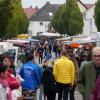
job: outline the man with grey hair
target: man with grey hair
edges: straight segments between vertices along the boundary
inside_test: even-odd
[[[81,95],[82,93],[83,99],[84,100],[89,100],[90,95],[95,85],[95,83],[97,79],[100,74],[100,47],[95,47],[94,49],[93,47],[92,54],[92,61],[91,61],[84,65],[81,71],[80,72],[78,81],[78,85]]]

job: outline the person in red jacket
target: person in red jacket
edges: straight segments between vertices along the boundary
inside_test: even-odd
[[[94,89],[91,94],[90,99],[91,100],[100,100],[100,76],[99,76],[96,82],[95,88]]]
[[[7,67],[1,64],[0,65],[0,100],[12,100],[12,95],[11,90],[7,81],[6,80],[6,71]]]
[[[13,57],[11,57],[8,55],[3,55],[2,58],[1,63],[2,61],[3,65],[7,66],[6,76],[7,76],[6,80],[8,83],[11,89],[11,90],[18,89],[20,85],[20,83],[15,76],[15,71],[14,62],[12,58]]]
[[[20,85],[20,83],[17,79],[17,78],[13,76],[15,75],[13,75],[8,72],[6,72],[6,77],[7,75],[6,81],[7,81],[9,85],[11,90],[18,89]]]

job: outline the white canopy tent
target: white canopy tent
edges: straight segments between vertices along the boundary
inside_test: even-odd
[[[95,40],[92,40],[91,36],[81,39],[81,43],[88,43],[95,42]]]
[[[6,42],[15,43],[29,43],[29,41],[25,40],[15,39],[17,40],[6,40]]]
[[[71,39],[70,35],[69,37],[66,37],[57,39],[58,41],[62,41]]]
[[[52,37],[57,37],[62,36],[58,33],[53,33],[45,32],[47,33],[38,34],[39,36],[43,36]]]
[[[76,40],[69,41],[65,41],[62,43],[66,44],[68,44],[79,43],[77,44],[88,43],[94,42],[96,41],[92,39],[90,35],[89,37],[86,37],[80,38]]]

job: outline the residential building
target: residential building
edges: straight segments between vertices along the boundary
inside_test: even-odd
[[[53,15],[58,9],[61,5],[62,4],[50,4],[48,1],[41,9],[36,12],[38,13],[33,14],[31,18],[30,19],[30,23],[28,31],[31,36],[37,36],[38,34],[47,32],[48,28],[50,25],[51,21],[53,17]],[[97,31],[97,30],[94,19],[94,12],[95,4],[84,4],[79,0],[77,0],[77,3],[79,7],[81,12],[83,15],[83,19],[84,23],[83,32],[81,34],[88,36],[92,34],[92,33],[96,33]]]
[[[30,18],[29,33],[29,34],[33,36],[37,36],[39,33],[43,33],[47,32],[48,28],[48,26],[49,26],[51,21],[53,17],[53,15],[57,10],[60,6],[60,4],[50,4],[48,1],[39,11]]]
[[[86,36],[90,36],[92,34],[97,32],[97,29],[95,23],[94,16],[94,12],[95,4],[84,4],[79,0],[78,1],[78,5],[82,14],[83,14],[83,19],[84,23],[83,30],[82,34]]]
[[[30,8],[24,8],[24,11],[28,19],[29,19],[29,21],[32,16],[33,15],[39,10],[36,6],[36,8],[32,8],[32,6],[28,7]]]

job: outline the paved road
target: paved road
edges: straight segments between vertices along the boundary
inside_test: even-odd
[[[75,92],[75,100],[82,100],[82,97],[79,92]],[[38,89],[37,96],[37,100],[39,100],[39,91]],[[56,100],[57,100],[57,94],[56,96]],[[42,100],[43,100],[43,99],[42,98]]]

